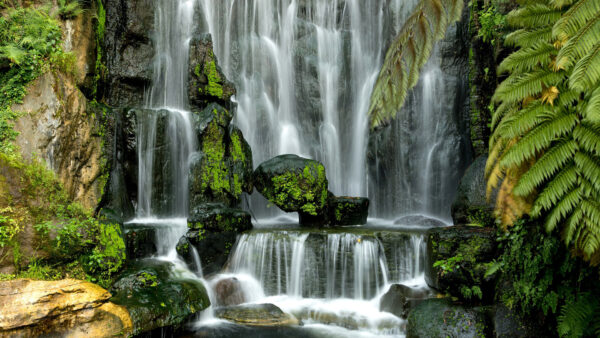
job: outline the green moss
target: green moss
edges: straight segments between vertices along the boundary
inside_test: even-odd
[[[207,95],[220,98],[223,98],[223,80],[219,74],[216,63],[214,53],[210,50],[208,59],[202,66],[199,64],[195,67],[194,72],[195,75],[200,78],[204,75],[209,83],[206,86],[198,88],[199,93],[203,95]]]
[[[204,160],[206,165],[202,173],[202,189],[205,190],[209,188],[212,190],[213,194],[220,195],[231,192],[231,185],[229,179],[229,169],[226,164],[225,158],[226,154],[222,128],[214,121],[209,124],[203,138],[202,151],[205,157]],[[213,114],[218,114],[216,108]]]

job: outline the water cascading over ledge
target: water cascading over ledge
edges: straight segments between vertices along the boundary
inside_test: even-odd
[[[455,64],[466,61],[466,53],[450,57],[444,48],[441,55],[432,59],[424,71],[421,83],[392,127],[369,136],[366,116],[373,85],[379,72],[386,49],[417,1],[353,0],[285,0],[223,1],[199,0],[204,17],[204,30],[212,35],[216,53],[226,75],[234,81],[238,90],[236,122],[248,137],[257,164],[279,154],[292,153],[317,159],[325,165],[332,193],[339,195],[367,196],[372,199],[371,216],[393,218],[403,214],[422,213],[449,220],[451,203],[461,174],[469,159],[467,122],[464,115],[466,71]],[[252,206],[258,217],[272,215],[260,197],[252,197]],[[454,30],[441,45],[456,43]]]

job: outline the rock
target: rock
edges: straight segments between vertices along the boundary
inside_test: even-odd
[[[336,225],[363,225],[367,223],[369,204],[369,198],[353,197],[334,197],[329,199],[328,206],[332,222]]]
[[[447,224],[442,221],[437,219],[431,218],[421,215],[407,215],[398,218],[394,222],[395,225],[414,225],[422,227],[443,227]]]
[[[133,262],[121,275],[119,279],[114,283],[111,289],[113,296],[110,301],[126,308],[130,315],[133,323],[133,335],[166,326],[179,327],[186,323],[193,315],[207,308],[210,304],[207,293],[202,283],[195,279],[186,279],[179,277],[173,273],[174,267],[172,263],[147,259]]]
[[[485,170],[487,159],[487,155],[482,155],[476,159],[466,171],[460,182],[456,198],[452,205],[452,217],[455,224],[460,224],[483,223],[484,226],[494,226],[492,213],[495,205],[495,200],[488,201],[486,196],[487,182],[485,178]]]
[[[217,282],[214,288],[215,292],[217,306],[233,306],[241,304],[246,301],[241,285],[240,281],[234,277],[223,279]]]
[[[251,326],[285,326],[298,325],[299,321],[291,315],[283,312],[280,308],[272,304],[249,304],[247,305],[241,305],[237,306],[220,308],[215,310],[215,314],[217,317],[231,321],[235,323]]]
[[[481,308],[467,308],[457,305],[446,299],[429,299],[424,301],[413,309],[408,316],[407,333],[407,338],[452,337],[452,338],[485,337],[490,336],[491,331],[485,315],[485,310]]]
[[[11,110],[22,112],[14,125],[14,129],[19,133],[15,141],[26,161],[38,157],[55,173],[71,199],[90,209],[95,209],[101,197],[108,174],[104,165],[105,161],[102,142],[96,121],[91,110],[90,104],[71,78],[60,73],[47,72],[31,83],[21,104],[14,105]]]
[[[205,202],[220,202],[232,207],[240,205],[242,192],[251,193],[253,188],[252,183],[252,152],[241,131],[235,127],[230,125],[233,116],[227,109],[215,104],[211,104],[204,110],[194,116],[200,149],[190,160],[190,209]]]
[[[492,319],[493,321],[494,333],[494,337],[501,338],[534,338],[544,336],[552,336],[552,332],[548,332],[548,326],[544,327],[540,326],[540,322],[532,319],[526,321],[516,310],[512,310],[502,303],[495,306]]]
[[[384,311],[389,312],[401,318],[406,319],[408,316],[410,310],[423,301],[431,295],[427,290],[410,288],[410,287],[400,284],[393,284],[385,294],[380,298],[380,311]]]
[[[190,213],[188,220],[188,231],[185,236],[181,238],[177,246],[177,252],[189,264],[194,264],[194,257],[192,256],[191,245],[195,248],[200,258],[204,274],[208,274],[220,271],[228,259],[229,254],[235,243],[238,234],[248,230],[252,229],[251,217],[248,212],[238,209],[229,208],[222,204],[218,203],[207,203],[195,207]]]
[[[229,109],[231,108],[231,98],[236,92],[234,85],[226,78],[218,64],[217,60],[214,54],[212,40],[209,34],[193,37],[190,43],[189,54],[188,89],[188,94],[192,108],[200,110],[211,102],[215,102]]]
[[[0,336],[17,337],[50,336],[89,337],[108,337],[132,334],[132,321],[127,310],[123,307],[109,302],[111,294],[97,285],[88,282],[71,279],[55,281],[36,281],[24,279],[0,282]]]
[[[302,220],[303,215],[308,219],[326,218],[326,211],[328,195],[328,183],[324,167],[320,162],[300,157],[296,155],[281,155],[263,163],[254,171],[254,183],[257,190],[271,202],[286,212],[300,212],[301,224],[306,224]]]
[[[155,226],[129,224],[125,226],[124,234],[127,253],[127,258],[130,259],[145,258],[157,253],[157,248],[155,244],[157,233]]]
[[[434,228],[427,231],[427,260],[425,266],[425,280],[429,286],[438,290],[467,300],[480,298],[485,301],[492,301],[494,293],[495,275],[486,277],[485,273],[490,262],[497,257],[496,252],[497,247],[496,236],[496,229],[464,226],[452,226],[441,228]],[[468,291],[463,292],[462,288],[471,288],[475,286],[481,290],[481,298],[477,296],[475,291],[469,298]],[[435,262],[442,262],[442,265],[434,267]]]
[[[94,78],[96,70],[97,46],[94,28],[97,10],[96,3],[91,2],[91,8],[87,8],[80,15],[70,20],[64,21],[63,34],[63,51],[70,52],[75,56],[75,66],[76,70],[74,76],[77,84],[88,97],[92,96],[94,89]]]

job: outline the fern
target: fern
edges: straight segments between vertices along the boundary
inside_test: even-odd
[[[370,120],[371,127],[375,128],[394,118],[405,102],[409,90],[415,86],[418,82],[420,71],[430,57],[435,42],[443,38],[448,27],[453,23],[459,20],[463,8],[464,2],[460,0],[420,0],[398,35],[393,42],[387,53],[381,70],[374,88],[368,113]]]
[[[569,302],[562,307],[558,319],[558,325],[557,329],[558,333],[561,337],[581,337],[599,333],[589,330],[598,326],[594,319],[598,319],[597,315],[600,311],[600,304],[597,299],[593,297],[590,293],[580,293],[576,299]],[[596,325],[590,325],[590,323],[595,323]]]

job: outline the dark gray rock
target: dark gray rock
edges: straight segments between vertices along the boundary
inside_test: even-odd
[[[385,294],[380,298],[380,311],[384,311],[389,312],[401,318],[406,319],[408,316],[410,310],[432,295],[428,290],[412,288],[401,284],[393,284]]]
[[[367,223],[368,212],[369,208],[369,198],[351,197],[334,197],[328,199],[328,206],[331,220],[334,225],[363,225]]]
[[[466,300],[476,300],[491,301],[494,295],[495,275],[485,277],[489,263],[497,257],[496,229],[464,226],[452,226],[441,228],[435,228],[427,231],[427,257],[425,267],[425,280],[429,286],[438,290]],[[481,298],[474,293],[469,297],[468,291],[463,293],[462,289],[476,287],[481,290]],[[436,262],[443,262],[442,265],[434,266]]]
[[[421,215],[407,215],[398,218],[394,222],[394,224],[399,225],[411,225],[423,227],[443,227],[447,225],[442,221],[437,219],[431,218]]]
[[[408,316],[407,333],[407,338],[421,338],[440,337],[459,338],[478,337],[476,338],[491,336],[491,328],[488,322],[484,308],[470,308],[455,304],[446,299],[429,299],[424,301],[413,309]]]
[[[299,321],[291,315],[284,312],[279,308],[272,304],[249,304],[245,305],[227,307],[216,309],[215,314],[217,317],[231,321],[235,323],[252,326],[283,326],[298,325]]]
[[[487,154],[477,158],[465,173],[460,182],[456,199],[452,205],[452,217],[455,224],[486,223],[492,224],[482,224],[486,226],[493,226],[493,218],[492,214],[494,209],[495,202],[493,198],[488,201],[486,194],[487,184],[485,177],[485,170],[487,159]]]
[[[127,224],[124,228],[124,234],[127,254],[127,258],[130,259],[146,258],[157,253],[156,240],[156,226],[152,225],[134,224]]]
[[[122,273],[120,277],[113,285],[110,291],[113,296],[110,300],[116,304],[124,306],[128,311],[132,319],[134,328],[134,335],[153,330],[162,327],[180,327],[197,313],[207,308],[210,304],[208,295],[202,283],[197,280],[177,278],[172,272],[174,267],[170,262],[151,260],[142,260],[134,262]]]

